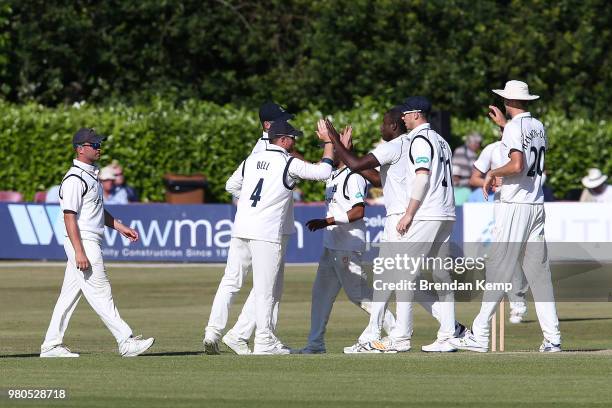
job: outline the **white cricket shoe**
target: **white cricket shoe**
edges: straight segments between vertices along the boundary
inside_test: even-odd
[[[154,343],[155,339],[153,338],[142,339],[141,334],[135,337],[131,337],[127,339],[120,345],[119,350],[122,357],[134,357],[139,355],[147,351]]]
[[[239,355],[248,355],[252,354],[251,350],[249,349],[247,341],[241,339],[234,335],[229,331],[222,339],[223,343],[234,352]]]
[[[408,352],[411,348],[411,344],[410,340],[403,340],[397,341],[388,336],[380,340],[377,340],[370,342],[371,347],[380,351],[384,353],[391,353]]]
[[[450,344],[448,340],[442,340],[438,339],[431,344],[422,346],[421,349],[424,352],[454,352],[458,349],[451,344]]]
[[[292,354],[325,354],[327,349],[323,348],[316,348],[312,346],[306,346],[306,347],[292,351]]]
[[[43,349],[41,346],[41,350],[40,357],[43,358],[75,358],[81,356],[77,353],[72,353],[65,345],[61,344],[60,345],[52,346],[51,348],[47,348]]]
[[[488,351],[488,344],[483,344],[479,342],[471,331],[467,330],[465,334],[462,338],[453,338],[446,340],[449,344],[457,349],[484,353]]]
[[[275,342],[270,345],[266,346],[258,346],[256,343],[252,354],[257,355],[287,355],[291,354],[291,349],[280,342]]]
[[[371,342],[361,343],[358,342],[352,346],[346,347],[345,346],[343,350],[344,354],[358,354],[362,353],[367,354],[377,354],[383,352],[377,349],[376,349],[371,346]]]
[[[559,344],[554,344],[545,339],[544,339],[539,349],[540,352],[561,352],[561,345]]]
[[[210,355],[216,355],[220,354],[218,338],[213,338],[205,335],[203,342],[204,350],[205,354]]]

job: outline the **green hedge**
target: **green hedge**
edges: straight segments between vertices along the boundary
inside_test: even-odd
[[[310,101],[320,107],[350,109],[358,98],[373,95],[381,101],[398,101],[410,94],[427,94],[439,105],[464,117],[477,117],[480,107],[491,101],[490,87],[500,87],[509,79],[523,79],[554,108],[576,115],[586,111],[609,119],[612,105],[612,29],[612,7],[608,0],[307,0],[209,1],[193,0],[141,1],[82,0],[60,1],[30,0],[4,0],[0,6],[0,92],[16,103],[34,101],[49,105],[85,100],[96,104],[114,98],[140,98],[157,92],[176,99],[191,98],[209,100],[219,103],[258,104],[267,97],[282,101],[294,110],[303,110]]]
[[[104,146],[100,165],[106,165],[114,158],[122,162],[128,182],[137,188],[145,200],[160,201],[164,199],[163,175],[168,172],[187,174],[201,172],[208,176],[213,197],[220,201],[229,201],[229,196],[224,191],[224,183],[243,158],[249,153],[261,132],[255,108],[248,110],[229,105],[221,106],[208,102],[189,100],[177,106],[162,100],[154,100],[145,105],[131,106],[122,105],[104,106],[78,105],[53,109],[34,104],[18,105],[0,102],[0,190],[16,190],[24,193],[31,200],[35,192],[59,183],[73,155],[70,143],[72,135],[79,127],[94,127],[100,132],[109,136]],[[550,182],[560,198],[570,189],[579,187],[579,181],[589,167],[595,166],[612,175],[612,121],[570,120],[558,113],[548,113],[543,119],[548,129],[550,149],[546,165]],[[331,115],[335,123],[342,125],[350,122],[354,128],[355,148],[361,153],[365,153],[380,139],[379,126],[385,108],[368,98],[360,100],[351,110],[337,112]],[[324,114],[313,108],[299,114],[294,123],[305,131],[305,136],[297,145],[309,160],[319,160],[320,152],[315,134],[315,121]],[[476,120],[452,119],[454,145],[458,144],[461,136],[475,130],[482,132],[488,142],[496,139],[496,129],[485,116]],[[300,187],[309,201],[323,199],[323,189],[320,184],[303,182]]]

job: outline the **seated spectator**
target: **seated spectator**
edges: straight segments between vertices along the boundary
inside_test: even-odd
[[[608,176],[603,174],[600,169],[594,168],[588,169],[588,174],[582,179],[582,183],[585,188],[580,198],[580,202],[612,203],[612,188],[608,185],[606,183]]]
[[[542,177],[542,188],[545,202],[552,202],[556,200],[555,196],[554,198],[554,193],[551,187],[547,184],[546,183],[547,178],[546,171],[544,171]]]
[[[139,198],[137,193],[134,188],[126,184],[122,166],[121,166],[117,160],[113,160],[110,166],[114,169],[115,181],[115,194],[123,194],[120,190],[124,190],[126,195],[129,202],[138,202]]]
[[[50,187],[47,191],[45,199],[45,203],[59,203],[59,195],[60,185],[55,185]]]
[[[454,175],[456,170],[457,170],[455,165],[453,165],[453,176],[454,194],[455,205],[460,206],[467,201],[471,193],[471,188],[464,186],[458,186],[459,180],[459,176]]]
[[[381,187],[371,187],[371,184],[368,184],[366,202],[369,205],[384,205],[384,201],[383,192]]]
[[[474,132],[465,137],[465,144],[455,149],[452,159],[453,164],[457,171],[454,175],[458,176],[458,182],[454,187],[470,187],[469,182],[472,172],[473,165],[477,158],[477,153],[481,146],[482,140],[482,136],[478,133]]]
[[[106,166],[100,170],[98,177],[102,185],[103,191],[103,198],[104,204],[128,204],[127,192],[124,190],[115,190],[115,184],[114,186],[115,176],[115,172],[113,166]]]

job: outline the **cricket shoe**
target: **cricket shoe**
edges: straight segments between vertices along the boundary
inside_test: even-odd
[[[154,343],[155,339],[153,338],[142,339],[141,335],[134,337],[130,337],[124,341],[122,343],[119,348],[120,353],[122,357],[134,357],[139,355],[147,351]]]
[[[292,350],[291,354],[325,354],[327,349],[323,348],[318,348],[310,346],[307,346],[301,349],[293,350]]]
[[[559,344],[554,344],[545,339],[544,339],[539,349],[540,352],[551,352],[549,353],[556,352],[561,352],[561,345]]]
[[[424,352],[454,352],[458,349],[448,342],[448,339],[444,340],[437,339],[436,341],[431,344],[422,346],[421,349]]]
[[[453,338],[446,340],[449,344],[457,349],[484,353],[488,351],[488,344],[483,344],[479,342],[471,331],[468,330],[462,338]]]
[[[363,343],[358,342],[352,346],[346,347],[345,346],[343,350],[344,354],[358,354],[362,353],[367,354],[378,354],[383,352],[372,347],[371,342]]]
[[[40,357],[43,358],[74,358],[79,357],[79,354],[71,352],[65,345],[61,344],[47,348],[43,349],[41,346],[41,350]]]
[[[464,325],[458,322],[455,322],[455,330],[454,337],[456,338],[460,338],[464,337],[468,330]]]
[[[376,340],[369,343],[374,348],[384,353],[392,353],[407,352],[411,349],[411,345],[410,340],[403,340],[397,341],[387,336],[380,340]]]
[[[222,339],[223,343],[234,352],[239,355],[248,355],[252,354],[251,350],[249,349],[247,341],[241,339],[234,335],[229,331]]]
[[[203,340],[204,352],[208,355],[216,355],[220,354],[218,338],[214,338],[207,336],[205,336]]]
[[[256,343],[252,354],[257,355],[286,355],[291,354],[291,349],[283,344],[279,341],[266,346],[258,346]]]

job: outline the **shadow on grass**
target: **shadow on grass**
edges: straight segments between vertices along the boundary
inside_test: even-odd
[[[18,354],[4,355],[0,355],[0,359],[5,358],[32,358],[34,357],[39,358],[39,354],[37,353],[32,353],[30,354]]]
[[[202,355],[206,354],[202,351],[186,351],[182,352],[167,352],[149,353],[141,355],[140,357],[150,357],[169,356],[183,356],[198,355]]]

